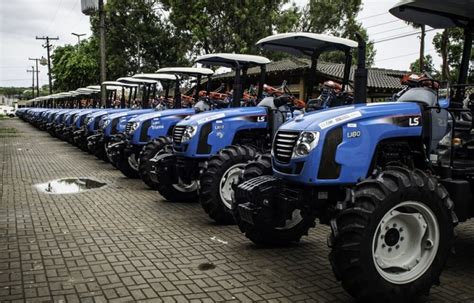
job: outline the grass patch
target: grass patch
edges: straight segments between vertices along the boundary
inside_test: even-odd
[[[13,128],[0,128],[0,134],[11,133],[17,133],[17,129]]]
[[[18,136],[18,132],[17,129],[13,128],[0,128],[0,137],[16,137]]]

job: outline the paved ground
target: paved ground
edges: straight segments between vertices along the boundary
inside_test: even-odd
[[[297,246],[278,249],[258,249],[240,234],[235,226],[215,226],[203,213],[198,204],[175,204],[165,201],[155,192],[148,190],[140,181],[125,178],[109,165],[16,119],[0,121],[0,128],[13,127],[19,131],[15,134],[0,134],[0,301],[70,302],[137,301],[145,300],[156,301],[273,301],[352,302],[332,275],[327,259],[326,235],[329,229],[319,226]],[[447,269],[442,275],[440,288],[435,286],[426,302],[474,302],[474,221],[459,226],[455,254],[450,259]],[[79,194],[61,195],[50,195],[38,192],[32,185],[61,177],[91,177],[108,183],[108,187]]]

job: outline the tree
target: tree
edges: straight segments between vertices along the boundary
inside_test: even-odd
[[[367,31],[363,28],[361,23],[356,20],[357,15],[362,8],[362,4],[361,0],[310,0],[308,4],[303,8],[298,30],[317,33],[324,33],[350,39],[357,41],[356,33],[360,33],[367,42],[366,62],[367,66],[371,66],[374,62],[376,52],[373,43],[369,42]],[[323,55],[321,59],[325,61],[339,63],[344,63],[344,54],[337,52],[332,52]],[[357,56],[354,56],[353,64],[357,61]]]
[[[140,72],[153,72],[162,67],[173,65],[188,65],[185,55],[189,48],[179,31],[163,16],[166,14],[158,1],[140,0],[108,0],[105,6],[106,16],[106,32],[107,74],[109,79],[114,79],[122,76],[134,74]],[[98,37],[98,16],[91,16],[91,22],[94,35]]]
[[[52,57],[52,75],[54,82],[54,90],[61,91],[75,90],[80,87],[98,84],[99,82],[99,66],[98,41],[94,38],[82,41],[78,46],[67,45],[58,47],[54,50]]]
[[[433,59],[431,55],[425,55],[423,59],[423,68],[421,68],[420,60],[419,58],[410,64],[410,71],[416,73],[425,72],[435,78],[438,78],[439,74],[439,73],[435,68],[434,64],[433,63]]]
[[[287,9],[281,9],[289,0],[256,0],[252,1],[248,0],[237,1],[233,0],[225,0],[219,1],[207,0],[184,1],[180,0],[163,0],[164,8],[169,11],[169,19],[177,29],[185,35],[192,55],[197,55],[215,52],[257,53],[261,52],[255,45],[256,41],[277,31],[285,31],[293,29],[297,22],[299,16],[297,7],[293,4]]]
[[[444,79],[446,79],[453,83],[458,81],[459,69],[461,61],[463,49],[464,41],[464,36],[463,29],[459,28],[451,28],[445,30],[441,33],[436,34],[433,40],[433,44],[437,52],[442,58],[444,57],[442,69],[446,75]],[[470,82],[474,81],[473,71],[471,70],[468,81]],[[471,50],[471,61],[474,60],[474,51]]]

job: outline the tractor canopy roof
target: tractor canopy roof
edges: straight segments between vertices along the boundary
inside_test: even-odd
[[[235,67],[238,65],[247,67],[259,65],[263,65],[267,64],[271,62],[268,58],[261,56],[242,54],[220,53],[216,53],[214,54],[208,54],[197,57],[195,62],[200,63],[204,65],[214,65],[230,67]]]
[[[206,68],[185,67],[169,67],[167,68],[162,68],[157,71],[157,73],[163,73],[174,74],[192,76],[199,76],[197,75],[205,76],[209,76],[214,74],[213,70]]]
[[[310,56],[316,53],[320,53],[325,51],[340,50],[345,51],[358,46],[358,43],[352,40],[328,35],[304,32],[295,32],[291,33],[285,33],[272,35],[259,40],[256,45],[264,49],[284,52],[299,56],[304,55]]]
[[[405,0],[396,5],[389,10],[391,14],[402,20],[419,24],[423,24],[435,28],[466,27],[471,23],[474,18],[474,0]]]
[[[96,89],[82,88],[80,88],[76,90],[77,93],[81,95],[90,95],[95,93],[99,93],[101,91]]]
[[[128,88],[132,87],[136,87],[139,85],[131,83],[127,83],[116,81],[104,81],[102,84],[107,86],[107,89],[109,86],[114,87],[126,87]]]
[[[122,77],[117,79],[118,82],[128,83],[137,84],[156,84],[157,82],[156,80],[144,79],[135,78],[131,77]]]
[[[146,79],[158,81],[163,80],[171,80],[175,81],[177,78],[177,76],[173,74],[157,73],[143,73],[139,74],[136,74],[132,76],[132,78],[141,79]]]

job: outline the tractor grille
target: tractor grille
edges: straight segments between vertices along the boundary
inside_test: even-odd
[[[180,144],[185,130],[186,128],[186,126],[176,126],[173,131],[173,140],[176,144]]]
[[[127,134],[127,136],[130,132],[131,128],[133,124],[133,122],[128,122],[126,125],[125,130],[125,134]]]
[[[299,132],[278,131],[275,138],[273,146],[273,152],[275,157],[278,162],[283,163],[289,163],[295,146],[299,136]]]

